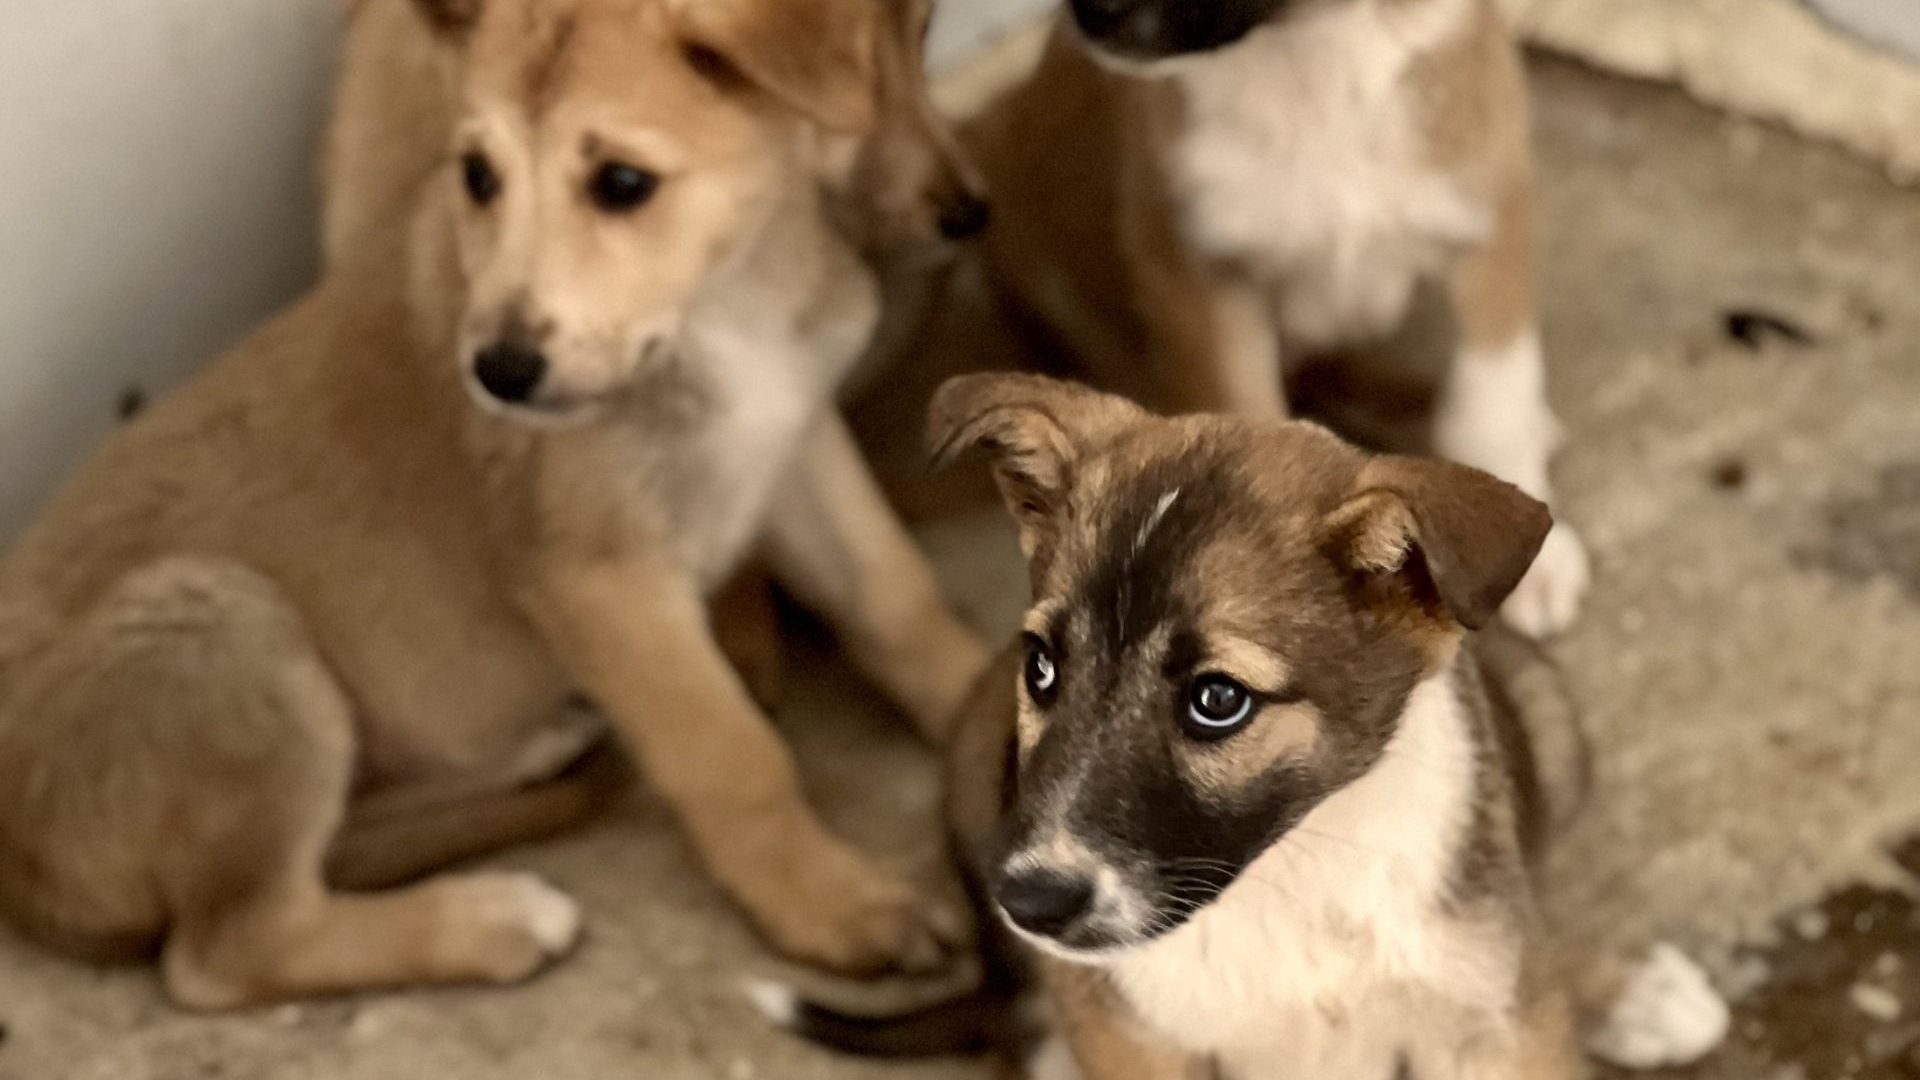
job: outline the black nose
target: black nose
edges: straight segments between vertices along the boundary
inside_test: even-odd
[[[548,360],[538,349],[512,342],[501,342],[480,351],[474,359],[474,373],[481,386],[496,399],[508,403],[522,403],[527,401],[546,373]]]
[[[995,891],[997,900],[1011,921],[1023,930],[1042,936],[1053,936],[1066,929],[1086,911],[1093,897],[1094,890],[1092,880],[1047,870],[1031,870],[1003,875]]]
[[[1090,38],[1101,39],[1112,35],[1127,18],[1142,6],[1141,0],[1072,0],[1071,7],[1077,25]]]
[[[991,219],[990,204],[984,199],[967,193],[946,206],[941,212],[938,223],[942,235],[950,240],[959,241],[972,238],[984,231]]]

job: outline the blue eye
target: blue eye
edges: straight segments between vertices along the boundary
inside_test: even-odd
[[[1055,660],[1051,650],[1046,643],[1036,636],[1030,634],[1026,636],[1027,654],[1024,669],[1024,678],[1027,691],[1037,705],[1048,706],[1057,695],[1059,676]]]
[[[1246,686],[1224,675],[1208,674],[1196,678],[1190,686],[1184,716],[1184,726],[1190,735],[1203,739],[1223,738],[1242,728],[1250,719],[1254,710],[1254,695]]]

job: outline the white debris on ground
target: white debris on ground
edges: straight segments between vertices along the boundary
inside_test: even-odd
[[[1772,968],[1763,957],[1749,953],[1738,956],[1720,972],[1718,982],[1728,1000],[1736,1002],[1743,1001],[1772,977]]]
[[[1849,1000],[1858,1011],[1876,1021],[1883,1023],[1890,1023],[1901,1017],[1902,1003],[1899,997],[1887,989],[1867,983],[1855,983],[1848,989]]]
[[[1629,977],[1601,1027],[1588,1038],[1588,1051],[1606,1062],[1626,1069],[1645,1070],[1691,1064],[1717,1048],[1727,1035],[1731,1015],[1725,1000],[1715,991],[1705,972],[1679,949],[1665,942],[1654,945],[1646,958]]]
[[[1818,909],[1807,909],[1794,917],[1793,923],[1795,930],[1802,938],[1810,941],[1824,939],[1830,928],[1830,919],[1826,913]]]

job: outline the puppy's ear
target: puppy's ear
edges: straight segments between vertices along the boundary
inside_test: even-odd
[[[876,49],[880,12],[877,0],[671,0],[671,8],[680,32],[696,60],[730,78],[750,84],[830,131],[863,132],[876,120]]]
[[[1553,523],[1547,506],[1513,486],[1478,470],[1439,460],[1386,456],[1372,459],[1359,472],[1355,494],[1328,517],[1326,536],[1335,554],[1353,570],[1364,573],[1408,575],[1416,581],[1416,592],[1434,596],[1452,619],[1472,630],[1487,624],[1527,571]]]
[[[415,5],[430,26],[442,34],[457,35],[469,30],[478,21],[485,0],[414,0]]]
[[[1027,374],[975,374],[951,378],[935,395],[930,406],[929,433],[935,466],[944,466],[970,451],[985,451],[998,486],[1020,530],[1022,547],[1031,560],[1049,547],[1054,537],[1056,518],[1072,486],[1075,466],[1088,452],[1149,415],[1126,400],[1073,383]]]

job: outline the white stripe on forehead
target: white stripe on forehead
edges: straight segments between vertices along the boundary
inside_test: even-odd
[[[1134,550],[1137,554],[1146,546],[1153,532],[1162,521],[1168,511],[1180,495],[1182,489],[1177,486],[1161,496],[1142,522],[1136,535],[1134,543]]]
[[[1182,487],[1176,486],[1161,496],[1143,519],[1136,533],[1131,550],[1124,557],[1116,604],[1115,614],[1118,625],[1124,627],[1129,621],[1131,600],[1131,580],[1133,559],[1143,552],[1153,533],[1181,493]]]

